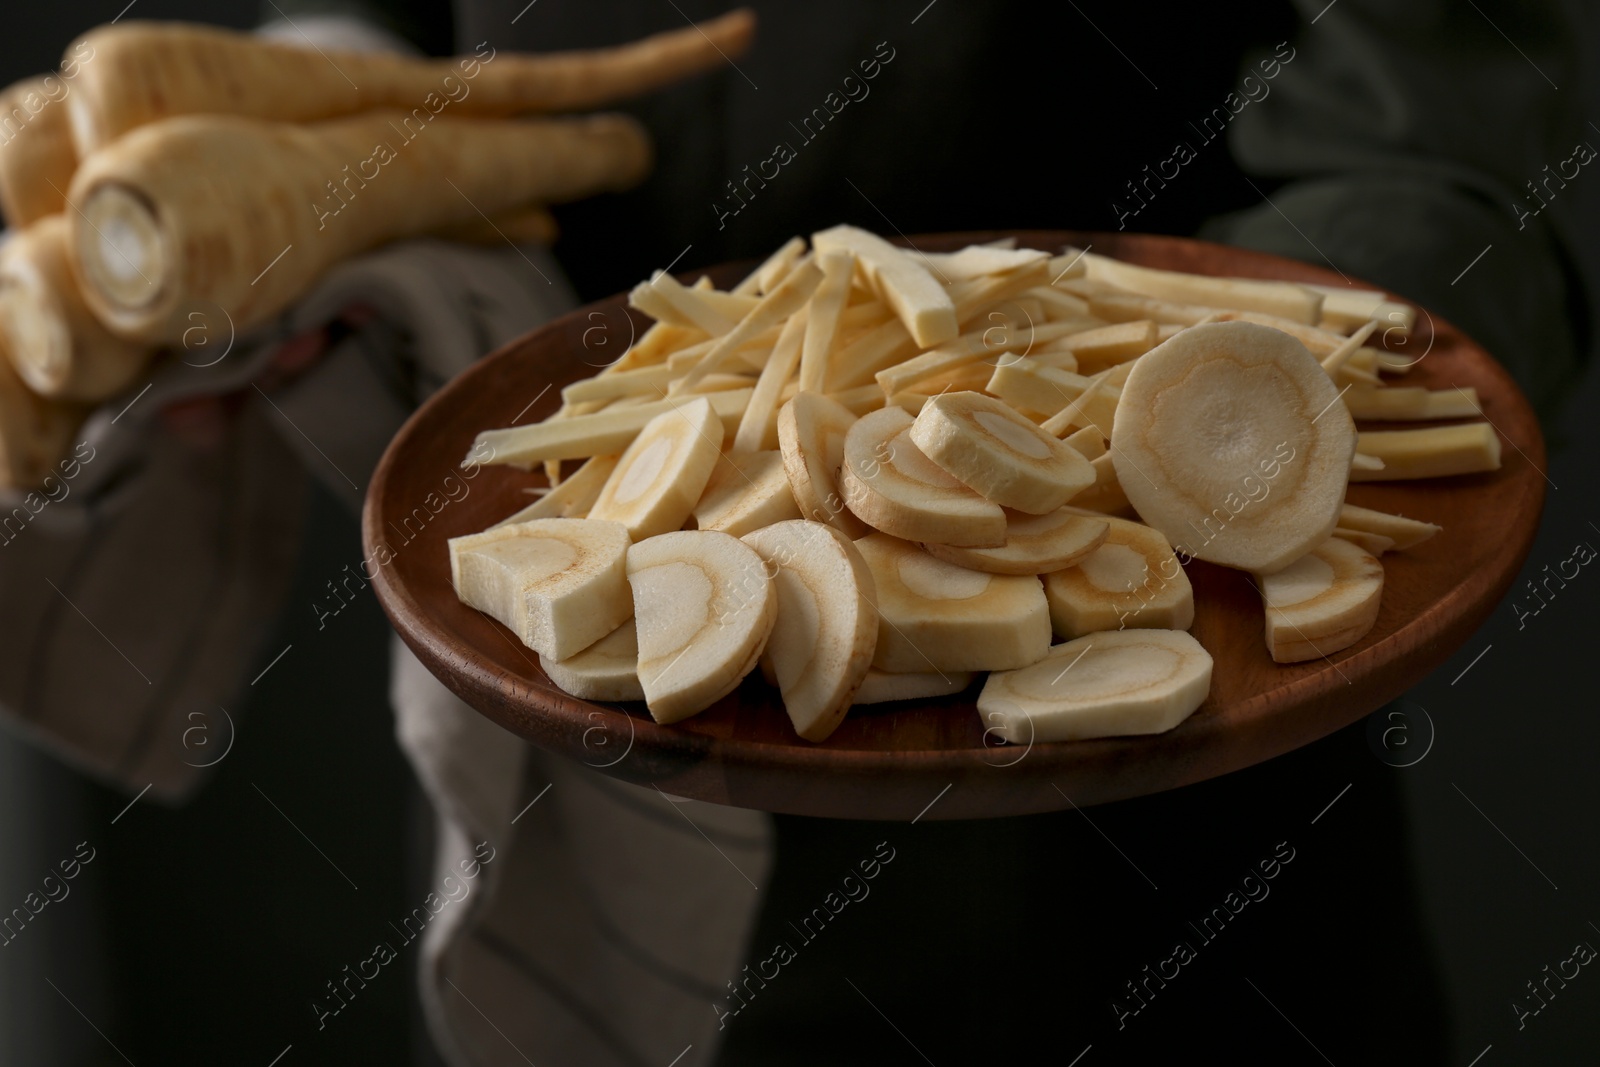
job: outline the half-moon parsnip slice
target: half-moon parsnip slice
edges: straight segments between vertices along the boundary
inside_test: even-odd
[[[1003,402],[977,392],[958,392],[939,395],[924,404],[910,431],[911,442],[944,471],[994,503],[1033,515],[1044,515],[1056,510],[1095,481],[1094,470],[1078,450],[1050,435]]]
[[[873,667],[888,672],[938,672],[1011,669],[1035,662],[1047,652],[1050,639],[1049,612],[1038,577],[991,575],[938,560],[911,543],[883,534],[872,534],[856,543],[872,572],[880,621]]]
[[[859,550],[845,535],[825,524],[801,519],[777,523],[745,535],[743,540],[768,563],[777,596],[777,618],[762,658],[775,677],[787,711],[798,735],[809,741],[824,741],[842,721],[872,661],[878,634],[872,576]]]
[[[1044,575],[1044,584],[1055,634],[1067,640],[1089,633],[1132,628],[1187,630],[1194,621],[1193,587],[1165,537],[1155,529],[1122,519],[1094,516],[1110,526],[1103,543],[1073,566]]]
[[[854,695],[852,706],[946,696],[961,692],[970,685],[974,676],[972,672],[962,671],[895,673],[869,669],[861,685]]]
[[[1099,516],[1089,516],[1078,510],[1063,508],[1044,515],[1007,514],[1006,544],[997,548],[970,548],[929,543],[923,546],[933,556],[956,565],[989,573],[1016,575],[1041,575],[1071,566],[1099,548],[1109,533],[1109,521]]]
[[[1046,658],[1024,669],[990,674],[976,704],[982,721],[1006,741],[1019,744],[1162,733],[1178,725],[1203,703],[1210,689],[1213,658],[1191,635],[1180,631],[1154,629],[1096,633],[1053,647]]]
[[[911,440],[912,417],[896,406],[869,413],[855,422],[846,437],[844,463],[839,481],[845,503],[856,516],[876,529],[908,540],[972,546],[998,546],[1004,544],[1006,523],[1003,510],[960,482],[923,454]]]
[[[540,665],[552,682],[570,695],[588,700],[607,701],[641,701],[645,698],[638,674],[638,648],[636,620],[630,619],[610,634],[563,661],[557,661],[540,654]]]
[[[801,391],[780,409],[778,420],[779,445],[791,490],[804,518],[827,523],[854,539],[869,533],[869,528],[846,507],[839,489],[839,475],[843,460],[846,435],[858,417],[841,403],[824,395]]]
[[[589,519],[550,518],[499,527],[449,540],[452,582],[460,601],[506,624],[525,645],[554,660],[562,660],[585,649],[620,626],[634,612],[624,569],[630,538],[623,524]]]
[[[1283,568],[1329,536],[1339,517],[1356,442],[1355,427],[1332,382],[1305,346],[1281,331],[1245,322],[1217,322],[1190,327],[1135,361],[1123,390],[1111,437],[1111,453],[1122,489],[1143,520],[1188,554],[1224,565],[1263,573]]]
[[[776,620],[778,600],[764,562],[755,551],[732,536],[714,531],[676,531],[642,540],[627,549],[627,582],[631,585],[639,645],[638,673],[648,708],[658,723],[671,724],[698,713],[733,690],[756,664]]]
[[[1339,538],[1331,538],[1286,568],[1272,574],[1257,576],[1266,606],[1266,642],[1273,660],[1282,664],[1324,657],[1353,645],[1369,632],[1377,620],[1385,574],[1380,561],[1358,545]]]
[[[697,527],[703,530],[717,530],[739,537],[766,526],[801,517],[788,481],[781,453],[773,450],[745,453],[727,453],[719,458],[702,496],[693,511]]]
[[[699,501],[720,455],[724,427],[707,399],[699,398],[656,416],[643,429],[624,453],[589,512],[589,518],[622,522],[636,541],[681,528]]]

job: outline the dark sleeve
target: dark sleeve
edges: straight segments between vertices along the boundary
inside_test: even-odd
[[[262,0],[261,19],[266,22],[285,17],[292,20],[298,15],[336,15],[357,18],[382,27],[404,38],[428,55],[448,55],[454,52],[454,15],[450,0],[271,0]]]
[[[1297,0],[1304,25],[1290,46],[1248,65],[1264,93],[1245,107],[1230,127],[1230,150],[1268,199],[1257,207],[1212,222],[1205,236],[1315,262],[1422,304],[1450,318],[1509,368],[1547,423],[1578,374],[1587,338],[1584,290],[1573,261],[1575,196],[1566,186],[1585,179],[1579,160],[1593,157],[1600,133],[1586,124],[1578,105],[1580,29],[1557,3],[1439,5],[1378,0]]]

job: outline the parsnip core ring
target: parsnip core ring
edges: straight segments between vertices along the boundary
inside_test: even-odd
[[[119,309],[138,310],[151,306],[161,293],[169,262],[166,236],[154,206],[134,190],[114,182],[96,187],[82,207],[86,227],[78,229],[77,258],[89,286]]]

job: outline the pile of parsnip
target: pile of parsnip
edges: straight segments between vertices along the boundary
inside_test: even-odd
[[[1245,571],[1264,599],[1266,648],[1278,663],[1325,657],[1358,641],[1376,621],[1385,574],[1379,556],[1425,542],[1438,526],[1345,503],[1349,481],[1446,476],[1498,468],[1499,442],[1470,389],[1445,393],[1389,385],[1411,362],[1366,343],[1377,328],[1408,332],[1415,312],[1377,292],[1171,273],[1068,248],[1056,256],[1002,242],[928,255],[845,225],[789,242],[730,292],[657,274],[630,297],[655,323],[613,366],[563,389],[563,407],[545,422],[480,433],[470,460],[547,469],[553,489],[491,529],[449,542],[457,596],[513,629],[560,688],[589,700],[642,700],[662,724],[693,716],[734,689],[759,660],[802,739],[825,740],[853,705],[954,693],[989,671],[977,704],[986,728],[1012,743],[1154,733],[1173,728],[1206,699],[1213,660],[1189,634],[1195,601],[1183,564],[1195,558]],[[1354,420],[1463,420],[1435,427],[1357,433]],[[561,461],[585,460],[562,481]]]
[[[611,49],[542,55],[499,54],[486,44],[470,56],[430,61],[388,54],[326,52],[198,25],[128,21],[95,29],[70,46],[61,72],[21,82],[0,93],[0,208],[12,233],[0,254],[0,488],[31,488],[49,474],[92,407],[135,385],[162,351],[201,331],[216,348],[285,311],[338,262],[394,239],[432,234],[486,242],[554,240],[554,223],[544,206],[637,185],[651,168],[652,146],[638,123],[617,113],[560,118],[518,118],[593,109],[720,66],[749,47],[755,18],[743,8],[714,20]]]

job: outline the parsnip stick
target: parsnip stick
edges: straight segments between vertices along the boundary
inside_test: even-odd
[[[814,262],[807,261],[796,268],[776,289],[762,297],[760,301],[735,328],[718,339],[704,358],[691,369],[686,376],[674,385],[676,392],[690,392],[705,375],[722,368],[740,346],[749,342],[765,331],[779,324],[805,306],[822,280],[822,272]]]
[[[585,518],[605,483],[618,463],[619,455],[592,456],[570,477],[548,491],[538,500],[496,524],[491,528],[543,518]]]
[[[1407,333],[1414,327],[1415,309],[1406,304],[1388,300],[1385,293],[1374,290],[1352,289],[1344,287],[1307,284],[1306,288],[1322,293],[1324,297],[1321,326],[1331,329],[1344,330],[1368,321],[1377,321],[1386,328],[1399,327]]]
[[[1342,508],[1338,522],[1340,527],[1384,536],[1392,540],[1396,550],[1406,550],[1431,538],[1442,530],[1438,525],[1414,519],[1356,506],[1346,502]]]
[[[658,398],[677,375],[670,366],[658,365],[640,369],[581,379],[562,388],[563,401],[570,404],[599,400],[611,400],[621,397],[645,394]]]
[[[70,92],[70,84],[54,73],[21,81],[0,92],[0,175],[0,210],[9,226],[17,229],[66,209],[64,196],[78,162],[72,143],[70,125],[64,99]]]
[[[1056,414],[1084,394],[1094,384],[1089,378],[1051,366],[1030,358],[1010,358],[999,361],[985,389],[1021,410],[1047,417]]]
[[[882,392],[874,383],[854,388],[826,394],[833,400],[859,417],[884,406],[884,397]]]
[[[637,121],[619,116],[529,121],[456,120],[434,123],[405,139],[399,114],[378,113],[307,128],[220,117],[192,116],[140,128],[82,162],[70,190],[73,262],[88,304],[112,332],[136,341],[176,343],[189,326],[182,311],[197,304],[221,307],[241,334],[266,321],[298,299],[329,266],[378,245],[532,202],[558,202],[635,185],[650,168],[650,144]]]
[[[1090,318],[1091,314],[1088,302],[1079,297],[1050,286],[1046,285],[1025,291],[1026,295],[1038,299],[1045,305],[1046,315],[1053,321],[1068,319],[1081,319]]]
[[[1338,373],[1362,347],[1378,324],[1374,322],[1367,322],[1336,348],[1321,359],[1322,368],[1332,377],[1337,376]]]
[[[783,389],[793,377],[797,363],[802,360],[802,342],[809,334],[809,311],[803,308],[787,320],[780,334],[772,355],[763,370],[739,424],[731,451],[746,453],[778,448],[776,416]]]
[[[1084,302],[1090,314],[1111,322],[1124,322],[1149,319],[1162,324],[1195,325],[1215,314],[1218,308],[1170,301],[1106,288],[1093,292]]]
[[[224,113],[272,121],[307,123],[386,108],[449,110],[452,117],[487,117],[588,110],[721,67],[744,52],[754,35],[755,16],[746,8],[715,19],[610,49],[534,55],[500,54],[482,45],[474,56],[429,61],[384,53],[327,53],[236,32],[191,24],[126,21],[93,29],[68,51],[92,48],[93,61],[83,64],[67,104],[80,157],[89,154],[135,128],[179,115]]]
[[[125,341],[109,333],[87,308],[67,260],[68,225],[64,216],[47,216],[11,238],[0,251],[0,328],[8,337],[11,360],[27,385],[42,396],[97,404],[119,393],[145,371],[155,353],[151,346]],[[225,325],[221,321],[205,324],[214,335],[206,338],[220,356],[227,342]]]
[[[1501,466],[1501,447],[1498,435],[1489,422],[1479,422],[1412,430],[1362,432],[1358,436],[1358,453],[1379,458],[1385,466],[1379,471],[1351,471],[1350,481],[1398,480],[1437,477],[1496,470]]]
[[[669,274],[658,271],[649,283],[639,283],[630,293],[630,304],[658,319],[680,325],[692,325],[715,337],[728,333],[756,305],[753,297],[737,297],[712,290],[685,287]]]
[[[1322,294],[1293,283],[1203,276],[1139,266],[1091,253],[1085,253],[1086,277],[1146,295],[1176,302],[1268,313],[1309,325],[1320,321]]]
[[[1040,426],[1045,432],[1058,437],[1076,427],[1092,426],[1109,439],[1117,406],[1121,396],[1121,388],[1104,379],[1096,380],[1088,389],[1059,412]]]
[[[1071,352],[1079,366],[1085,373],[1094,372],[1135,359],[1151,349],[1157,342],[1157,326],[1153,320],[1129,322],[1073,333],[1055,342],[1053,347]]]
[[[1002,249],[978,245],[972,245],[953,253],[907,253],[926,267],[937,277],[955,281],[1008,272],[1035,262],[1047,261],[1050,257],[1045,252],[1032,249]]]
[[[505,464],[526,469],[547,459],[583,458],[598,455],[621,454],[651,418],[700,399],[688,396],[682,399],[672,398],[531,425],[485,431],[478,434],[467,460],[490,464]],[[733,431],[754,390],[747,388],[710,394],[706,397],[728,431]],[[474,458],[485,451],[491,458],[484,460]]]
[[[862,273],[881,298],[894,309],[910,335],[921,347],[930,347],[954,338],[959,332],[956,310],[951,298],[935,275],[903,251],[874,234],[849,226],[839,226],[813,234],[813,247],[819,255],[833,250],[853,252]]]
[[[819,262],[823,275],[809,306],[800,366],[799,389],[824,393],[828,361],[838,336],[841,317],[855,267],[855,258],[850,252],[831,252],[820,255]]]
[[[792,269],[806,251],[805,240],[797,236],[791,238],[739,284],[733,291],[738,295],[757,296],[773,290]]]
[[[1434,391],[1411,387],[1351,388],[1342,398],[1354,419],[1376,421],[1428,420],[1477,417],[1481,414],[1475,389],[1461,389]]]
[[[622,372],[659,364],[681,349],[708,339],[704,331],[657,322],[636,339],[629,349],[614,362],[601,369],[601,374]]]

